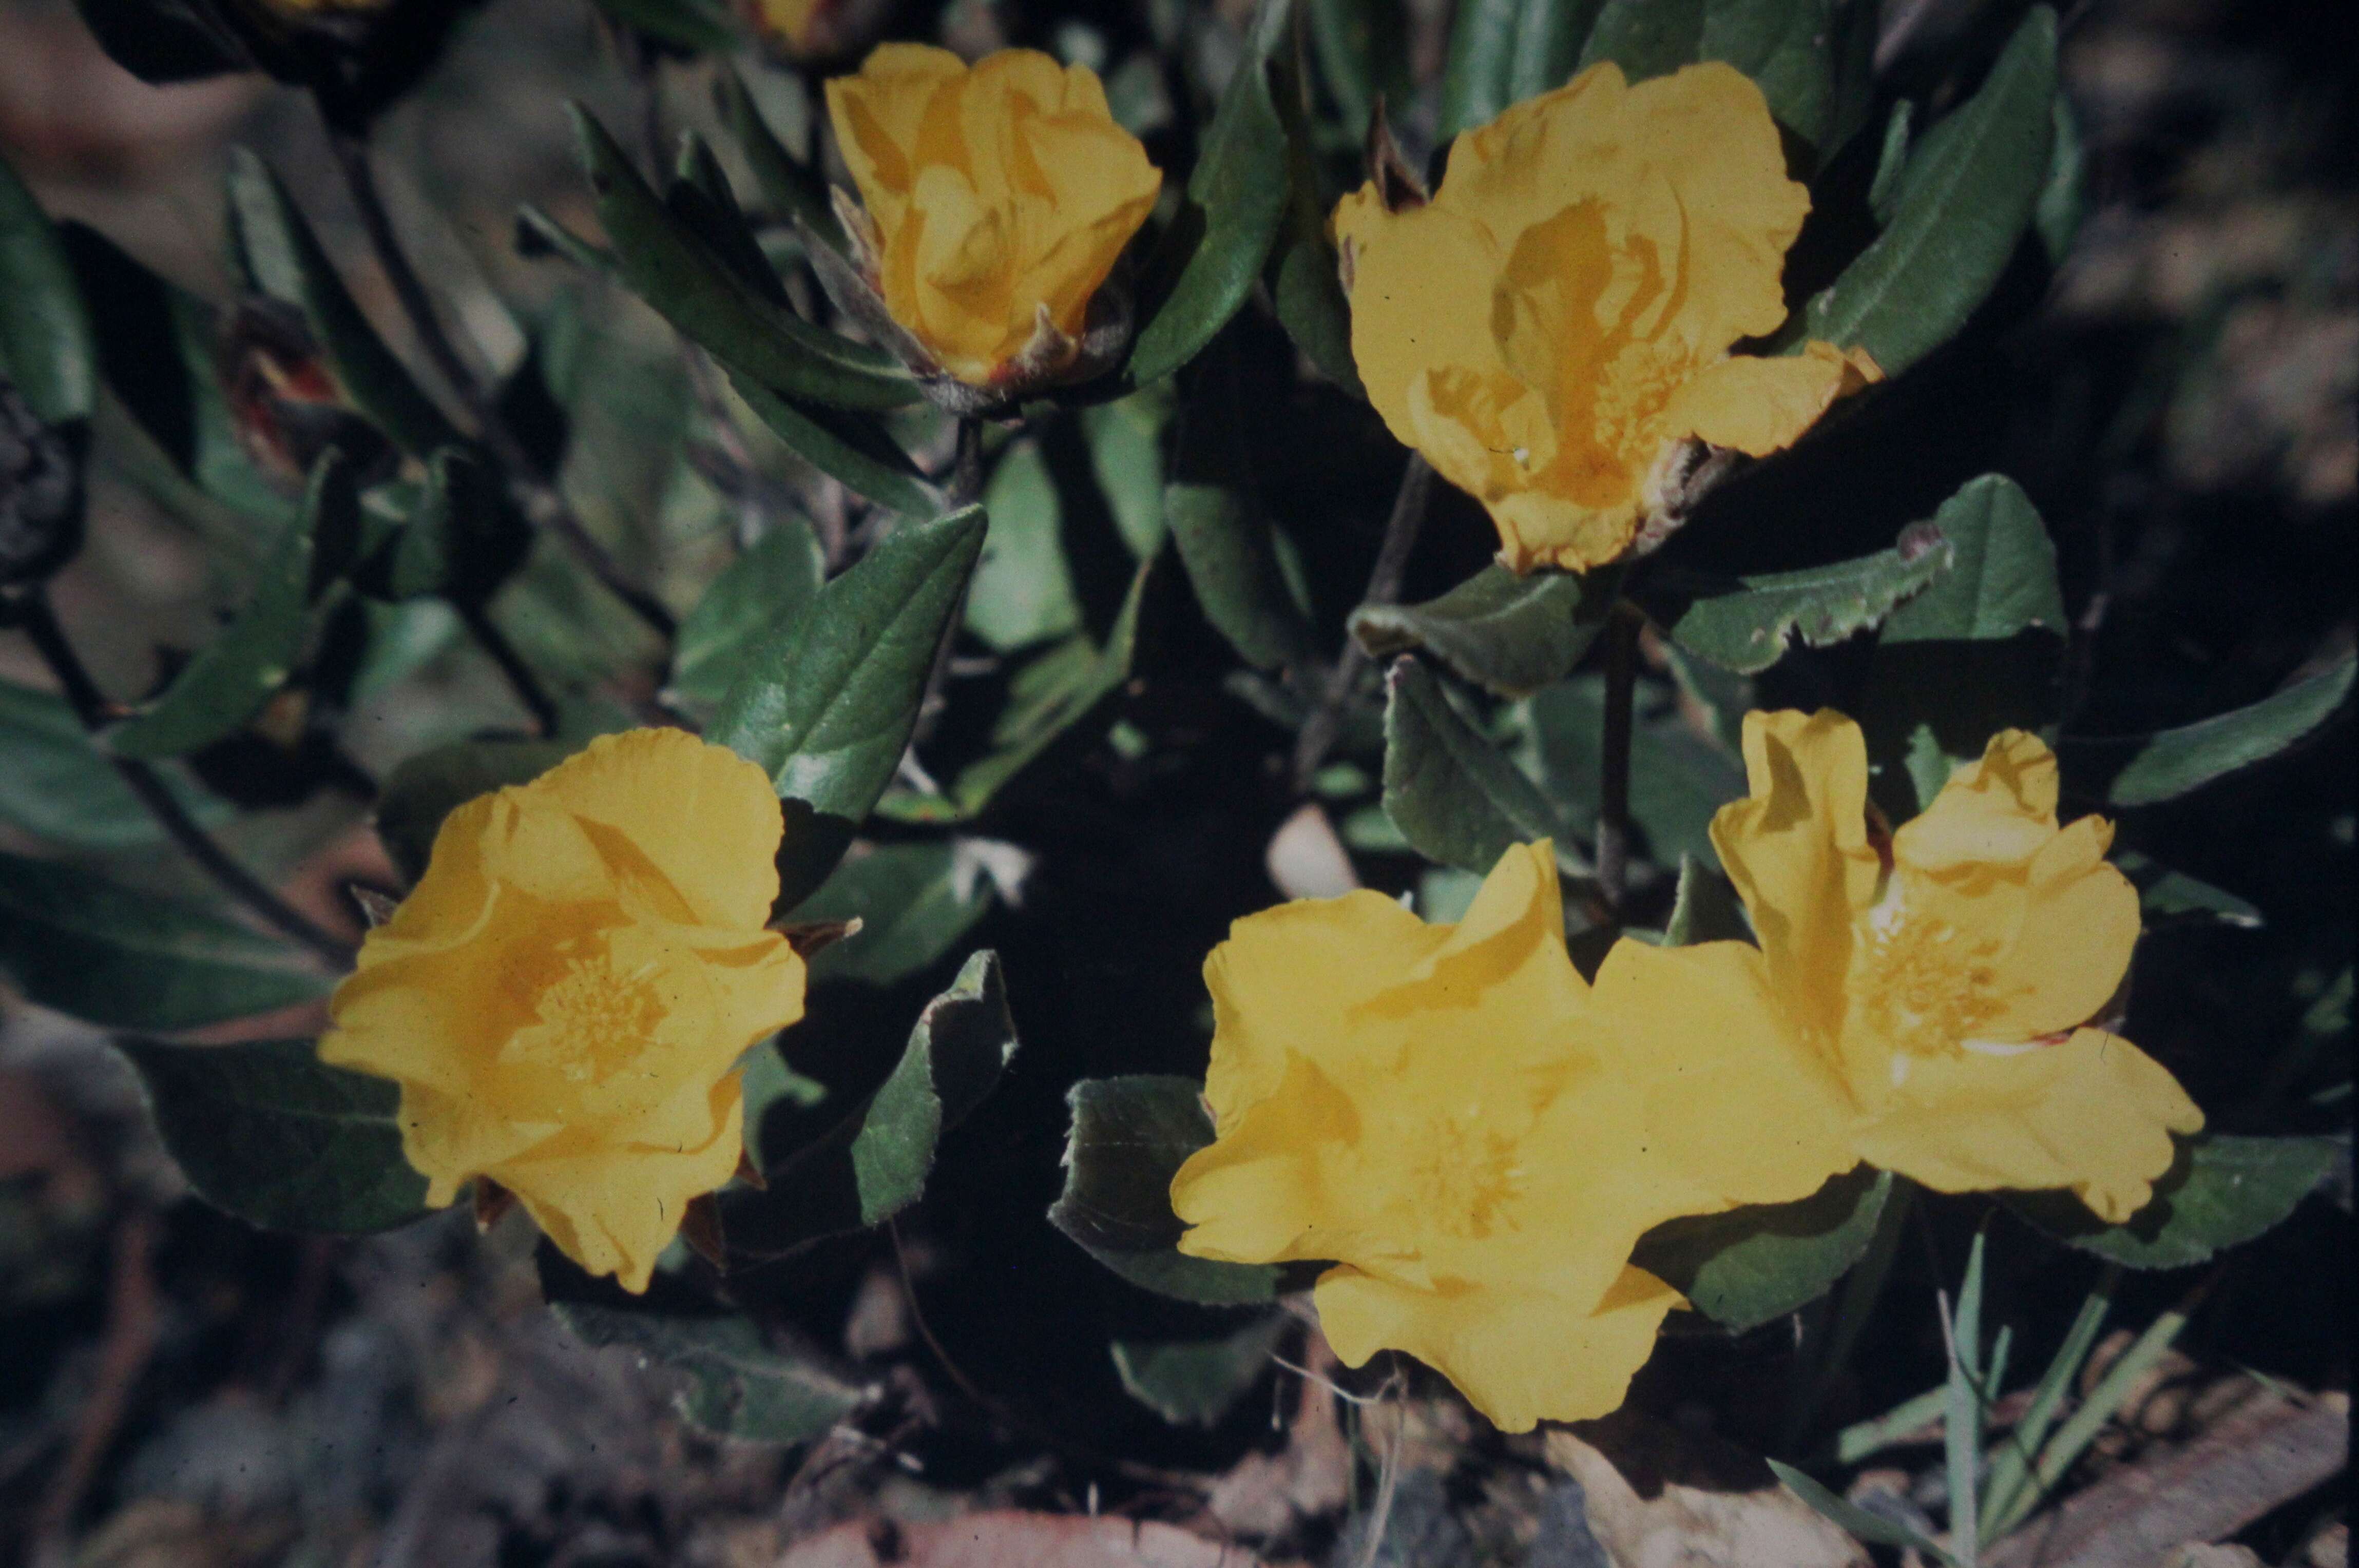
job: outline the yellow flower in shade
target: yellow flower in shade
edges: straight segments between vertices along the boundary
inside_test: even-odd
[[[1345,1365],[1362,1366],[1380,1348],[1402,1349],[1438,1368],[1502,1429],[1597,1416],[1617,1407],[1678,1293],[1627,1261],[1638,1236],[1669,1216],[1725,1206],[1645,1146],[1641,1086],[1614,1066],[1619,1045],[1567,955],[1551,848],[1543,841],[1505,854],[1460,924],[1430,925],[1374,892],[1292,903],[1239,921],[1205,965],[1217,1022],[1206,1089],[1218,1137],[1182,1165],[1170,1188],[1186,1254],[1228,1261],[1332,1260],[1314,1292],[1323,1331]]]
[[[2165,1067],[2099,1024],[2124,978],[2141,924],[2136,892],[2105,860],[2112,827],[2093,816],[2059,826],[2056,758],[2038,739],[2014,730],[1995,736],[1980,762],[1958,771],[1927,810],[1883,841],[1869,828],[1865,747],[1858,727],[1837,713],[1748,713],[1743,737],[1751,796],[1720,810],[1712,835],[1761,940],[1661,950],[1625,941],[1611,952],[1598,978],[1598,998],[1636,1036],[1635,1059],[1654,1064],[1648,1130],[1686,1171],[1734,1202],[1799,1198],[1860,1159],[1946,1192],[2071,1187],[2100,1217],[2117,1224],[2143,1206],[2174,1155],[2171,1134],[2199,1131],[2203,1117]]]
[[[805,966],[783,937],[764,928],[778,887],[774,860],[782,834],[781,810],[762,768],[679,730],[643,730],[601,739],[537,780],[467,802],[443,820],[419,885],[364,943],[356,971],[335,990],[321,1060],[399,1081],[403,1152],[429,1181],[429,1203],[448,1205],[470,1178],[485,1177],[513,1193],[558,1247],[586,1269],[641,1292],[690,1200],[728,1182],[741,1161],[743,1103],[736,1062],[749,1045],[801,1017]]]
[[[1137,140],[1113,121],[1100,80],[1084,65],[1066,66],[1027,49],[995,51],[970,68],[951,52],[927,45],[886,44],[874,51],[857,74],[831,80],[826,87],[831,119],[866,211],[845,211],[863,272],[892,319],[947,375],[974,386],[1041,385],[1082,358],[1093,298],[1155,203],[1161,179]]]
[[[1625,554],[1647,524],[1677,512],[1700,443],[1760,456],[1789,445],[1842,394],[1878,375],[1871,360],[1816,342],[1788,357],[1731,356],[1732,344],[1776,330],[1786,319],[1781,265],[1810,204],[1805,188],[1787,178],[1777,129],[1757,86],[1730,66],[1707,62],[1629,87],[1617,66],[1604,62],[1455,140],[1442,184],[1430,202],[1389,204],[1375,180],[1341,201],[1333,217],[1352,310],[1352,350],[1370,398],[1395,435],[1485,505],[1499,530],[1506,566],[1586,570]]]

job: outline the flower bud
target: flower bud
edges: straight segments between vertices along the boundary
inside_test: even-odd
[[[1062,66],[1037,50],[999,50],[970,68],[943,49],[894,43],[875,50],[860,72],[827,82],[829,111],[865,210],[837,200],[853,254],[819,255],[821,278],[839,305],[908,364],[938,403],[963,415],[1007,406],[1050,387],[1086,380],[1113,367],[1129,339],[1128,292],[1110,280],[1124,250],[1152,209],[1162,181],[1138,141],[1113,121],[1100,80],[1086,66]]]

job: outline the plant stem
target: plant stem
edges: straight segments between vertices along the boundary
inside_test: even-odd
[[[530,715],[540,738],[554,737],[560,722],[557,706],[516,648],[491,618],[484,606],[473,600],[452,602],[462,622],[480,647],[498,666],[519,702]]]
[[[1363,600],[1367,605],[1395,602],[1427,510],[1434,470],[1421,455],[1412,451],[1408,460]],[[1369,659],[1364,650],[1347,633],[1345,645],[1329,682],[1326,693],[1299,732],[1293,760],[1293,782],[1298,794],[1307,789],[1337,738],[1353,687]]]
[[[339,170],[375,254],[417,339],[440,375],[473,415],[482,438],[524,494],[526,514],[534,525],[552,529],[582,566],[669,643],[676,635],[677,621],[658,599],[631,581],[609,551],[589,532],[555,488],[554,476],[537,461],[508,424],[489,390],[460,353],[435,312],[430,296],[399,243],[369,161],[365,143],[349,133],[331,128],[329,137]]]
[[[979,497],[982,486],[982,421],[973,416],[964,415],[958,419],[954,454],[946,500],[948,507],[952,510],[973,503]]]
[[[1600,815],[1596,836],[1596,879],[1600,894],[1609,911],[1618,918],[1625,889],[1629,837],[1629,793],[1636,645],[1643,617],[1626,600],[1614,604],[1605,626],[1605,688],[1601,748]]]
[[[338,967],[350,966],[355,949],[291,907],[221,848],[192,817],[149,763],[132,758],[110,755],[112,765],[165,832],[226,892],[277,930]],[[48,599],[45,587],[35,587],[14,602],[15,617],[44,661],[85,729],[95,734],[109,719],[109,704],[65,636]]]

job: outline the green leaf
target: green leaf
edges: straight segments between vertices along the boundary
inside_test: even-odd
[[[1418,605],[1363,605],[1353,612],[1349,629],[1365,651],[1377,658],[1422,647],[1462,677],[1501,696],[1524,696],[1565,676],[1583,656],[1601,628],[1619,579],[1615,573],[1583,576],[1544,572],[1520,577],[1495,564],[1435,600]]]
[[[1256,1318],[1228,1336],[1217,1339],[1153,1342],[1114,1340],[1109,1347],[1118,1378],[1126,1392],[1170,1423],[1214,1427],[1268,1372],[1272,1356],[1291,1321],[1284,1313],[1271,1313]]]
[[[1607,0],[1597,14],[1578,59],[1582,70],[1610,59],[1634,82],[1669,74],[1699,59],[1706,15],[1711,8],[1710,0]]]
[[[1664,946],[1678,946],[1723,940],[1752,942],[1754,934],[1743,905],[1728,880],[1691,855],[1681,855],[1674,907],[1665,927]]]
[[[1848,132],[1838,85],[1839,43],[1858,11],[1875,8],[1861,0],[1707,0],[1695,58],[1729,63],[1759,84],[1774,119],[1824,158]]]
[[[1766,1461],[1779,1480],[1814,1510],[1862,1541],[1911,1550],[1949,1568],[1960,1568],[1959,1560],[1913,1529],[1871,1512],[1833,1493],[1800,1471],[1774,1458]]]
[[[1812,1196],[1787,1204],[1746,1206],[1713,1215],[1680,1217],[1657,1227],[1639,1240],[1632,1261],[1680,1290],[1698,1311],[1732,1333],[1743,1332],[1799,1309],[1824,1293],[1865,1253],[1890,1191],[1892,1177],[1864,1165],[1832,1178]]]
[[[724,172],[702,135],[692,129],[682,133],[673,177],[664,189],[665,204],[735,277],[768,304],[784,308],[788,302],[783,285],[745,218]]]
[[[2260,928],[2266,922],[2260,910],[2245,899],[2193,877],[2164,866],[2136,850],[2116,850],[2112,858],[2114,865],[2138,890],[2144,924],[2147,930],[2187,924],[2217,924],[2249,929]]]
[[[1876,167],[1866,196],[1870,209],[1879,227],[1888,226],[1892,219],[1911,141],[1916,102],[1904,98],[1894,103],[1887,119]]]
[[[892,1073],[874,1095],[821,1138],[781,1155],[764,1145],[756,1157],[767,1169],[767,1191],[730,1190],[723,1195],[723,1217],[733,1249],[742,1246],[754,1257],[782,1258],[823,1238],[879,1225],[921,1197],[942,1135],[964,1119],[994,1088],[1018,1044],[995,953],[984,949],[970,957],[952,987],[926,1004]]]
[[[1892,219],[1882,233],[1805,309],[1806,337],[1866,350],[1887,376],[1898,374],[1956,334],[1995,285],[2031,221],[2049,174],[2054,135],[2057,27],[2055,13],[2043,5],[2029,11],[1973,98],[1931,128],[1910,153],[1891,197]]]
[[[899,1065],[870,1102],[850,1149],[864,1225],[877,1225],[921,1197],[941,1133],[961,1121],[992,1091],[1018,1044],[995,955],[986,949],[970,957],[951,988],[929,1003],[919,1016]]]
[[[1634,717],[1630,767],[1630,808],[1647,858],[1666,867],[1690,857],[1714,870],[1720,865],[1708,828],[1719,807],[1745,795],[1745,778],[1736,757],[1693,731],[1669,704],[1655,705],[1669,694],[1648,682]],[[1593,822],[1602,807],[1603,677],[1586,674],[1545,689],[1530,699],[1527,710],[1548,795],[1576,822]]]
[[[2330,1169],[2341,1146],[2330,1137],[2252,1137],[2205,1133],[2180,1140],[2173,1165],[2156,1184],[2154,1199],[2124,1225],[2106,1227],[2068,1191],[2008,1194],[2006,1203],[2037,1227],[2073,1246],[2136,1270],[2178,1268],[2201,1263],[2223,1249],[2253,1239],[2282,1222]]]
[[[1988,473],[1966,483],[1939,508],[1931,523],[1951,546],[1951,568],[1892,611],[1882,630],[1878,648],[1916,642],[2004,639],[2032,629],[2063,635],[2069,629],[2057,568],[2056,553],[2037,509],[2013,479]]]
[[[949,792],[954,815],[971,817],[980,813],[1000,790],[1068,739],[1094,739],[1087,727],[1114,707],[1129,679],[1136,654],[1140,614],[1159,557],[1150,557],[1138,567],[1103,647],[1081,633],[1033,657],[1011,680],[1006,703],[993,724],[987,754],[960,770]]]
[[[1077,632],[1082,624],[1082,608],[1065,555],[1061,533],[1063,515],[1057,488],[1038,442],[1026,438],[1010,443],[1002,453],[981,498],[990,525],[967,600],[964,627],[997,652],[1007,653]]]
[[[940,495],[881,425],[871,416],[788,397],[733,371],[730,384],[767,428],[795,454],[864,497],[911,517],[931,517],[940,511]]]
[[[2033,224],[2051,268],[2060,267],[2081,228],[2086,207],[2086,173],[2082,135],[2067,93],[2059,91],[2052,103],[2053,143],[2049,172],[2035,207]]]
[[[723,700],[706,736],[764,766],[790,807],[781,898],[789,907],[823,880],[899,767],[942,635],[961,605],[986,532],[982,509],[970,507],[929,523],[903,524],[853,568],[822,587],[808,612],[754,648]]]
[[[495,740],[455,742],[414,755],[396,767],[384,784],[376,808],[375,827],[392,860],[412,885],[424,874],[437,832],[447,814],[466,802],[503,787],[528,783],[561,762],[577,748],[564,741]]]
[[[1205,384],[1182,421],[1170,481],[1164,492],[1164,513],[1194,594],[1207,619],[1246,663],[1263,670],[1300,663],[1312,656],[1316,643],[1305,611],[1292,594],[1280,566],[1275,531],[1259,501],[1239,429],[1233,376]],[[1226,360],[1215,355],[1214,371],[1230,369]]]
[[[346,394],[402,450],[422,460],[440,448],[460,443],[460,435],[382,340],[333,267],[306,218],[273,171],[250,151],[234,149],[226,179],[232,235],[240,265],[252,288],[300,309]]]
[[[765,202],[780,218],[802,222],[830,243],[841,246],[844,239],[825,178],[792,155],[774,133],[736,70],[723,73],[719,89],[723,120],[745,157]]]
[[[551,254],[594,276],[617,274],[620,266],[612,252],[580,236],[545,211],[531,203],[520,203],[516,213],[515,245],[518,254],[533,260]]]
[[[875,411],[906,406],[920,396],[915,381],[886,353],[812,325],[763,296],[735,274],[654,193],[593,115],[577,103],[571,110],[602,222],[630,289],[732,372],[779,394],[842,408]]]
[[[325,585],[343,571],[359,532],[359,503],[351,469],[332,449],[314,468],[301,515],[289,524],[268,557],[250,600],[218,636],[197,654],[156,702],[104,733],[104,744],[116,754],[146,760],[184,755],[234,734],[256,716],[294,671],[311,629],[312,609]]]
[[[1286,135],[1288,189],[1284,220],[1269,256],[1265,281],[1278,319],[1291,339],[1321,374],[1355,396],[1365,396],[1351,348],[1349,304],[1339,277],[1339,254],[1327,233],[1326,220],[1332,205],[1324,190],[1306,103],[1306,86],[1298,48],[1280,48],[1271,64],[1270,90]],[[1365,126],[1366,101],[1364,96],[1354,124]],[[1315,16],[1321,6],[1307,0]]]
[[[1158,553],[1167,531],[1164,495],[1166,473],[1162,438],[1173,413],[1174,399],[1168,385],[1160,384],[1115,401],[1084,406],[1078,412],[1093,473],[1118,531],[1134,559],[1144,561]]]
[[[397,1119],[401,1088],[392,1081],[321,1064],[310,1040],[277,1040],[223,1045],[184,1045],[126,1038],[115,1043],[136,1070],[163,1143],[200,1196],[215,1206],[266,1229],[358,1235],[408,1224],[426,1214],[427,1182],[404,1158]]]
[[[1511,103],[1564,84],[1582,59],[1582,45],[1605,5],[1602,0],[1464,0],[1456,9],[1442,87],[1437,139],[1442,141],[1492,121]]]
[[[2144,806],[2185,795],[2230,773],[2277,756],[2321,728],[2342,708],[2354,685],[2354,655],[2345,653],[2333,665],[2246,708],[2182,727],[2145,735],[2105,739],[2067,738],[2058,748],[2068,788],[2077,795],[2119,807]]]
[[[32,412],[46,424],[57,425],[91,417],[96,404],[99,375],[98,349],[89,312],[59,233],[5,158],[0,158],[0,371],[14,382]]]
[[[1140,386],[1169,374],[1195,357],[1245,302],[1259,275],[1284,218],[1289,189],[1286,134],[1271,94],[1268,57],[1285,38],[1291,0],[1262,0],[1245,57],[1230,81],[1204,139],[1181,206],[1148,265],[1141,322],[1125,370],[1130,384]]]
[[[1307,0],[1309,35],[1321,78],[1342,111],[1344,126],[1355,143],[1364,137],[1376,95],[1382,94],[1390,104],[1406,106],[1415,88],[1408,58],[1409,28],[1405,0]]]
[[[767,533],[717,576],[681,622],[674,659],[672,687],[686,700],[702,707],[718,703],[756,647],[765,640],[792,627],[817,597],[824,579],[823,553],[811,529],[798,515],[775,515]]]
[[[1509,847],[1549,837],[1562,849],[1569,835],[1555,808],[1513,763],[1470,726],[1450,704],[1437,680],[1412,658],[1403,657],[1389,671],[1382,803],[1384,810],[1411,845],[1429,859],[1466,871],[1487,873]]]
[[[1280,1271],[1272,1266],[1226,1263],[1190,1257],[1176,1250],[1185,1225],[1170,1211],[1169,1185],[1182,1162],[1214,1139],[1212,1124],[1201,1101],[1201,1085],[1185,1077],[1140,1075],[1078,1081],[1067,1094],[1073,1119],[1063,1161],[1066,1173],[1062,1193],[1048,1213],[1057,1228],[1126,1281],[1163,1295],[1214,1305],[1258,1303],[1276,1299]]]
[[[614,22],[688,51],[726,55],[743,47],[744,40],[726,9],[705,0],[593,0],[597,9]]]
[[[757,1325],[740,1314],[700,1316],[565,1301],[551,1308],[571,1331],[593,1346],[621,1346],[637,1353],[643,1364],[661,1363],[683,1376],[674,1401],[683,1418],[701,1431],[744,1442],[797,1445],[820,1437],[882,1390],[855,1382],[810,1356],[771,1346]]]
[[[1802,570],[1714,580],[1674,568],[1658,572],[1647,586],[1647,610],[1683,649],[1728,670],[1749,675],[1767,669],[1784,654],[1791,637],[1815,647],[1828,646],[1877,624],[1908,596],[1923,589],[1950,567],[1954,550],[1938,525],[1919,523],[1904,529],[1896,546],[1867,557]]]
[[[384,597],[396,600],[437,595],[458,605],[485,605],[523,566],[531,550],[532,530],[506,495],[501,481],[480,456],[465,448],[446,448],[434,455],[412,514],[393,535],[385,552],[382,584],[362,583],[363,588],[382,587]]]
[[[212,907],[125,887],[72,866],[0,852],[0,967],[27,1000],[103,1027],[176,1032],[259,1013],[321,995],[332,982],[292,949],[216,913]]]
[[[991,905],[991,884],[977,864],[963,860],[956,840],[882,846],[843,861],[822,886],[793,912],[797,922],[861,920],[861,931],[818,952],[810,962],[813,979],[840,979],[886,986],[925,969],[950,952],[973,927]]]
[[[0,679],[0,820],[68,849],[109,850],[145,847],[163,841],[164,832],[98,748],[68,703],[54,695]],[[201,827],[216,827],[236,815],[230,804],[195,785],[174,768],[158,770],[165,784]]]
[[[1880,801],[1897,821],[1914,815],[1933,798],[1957,765],[1980,758],[1991,736],[2006,728],[2039,730],[2053,723],[2066,617],[2052,545],[2035,508],[2013,481],[1994,473],[1973,480],[1943,503],[1930,524],[1946,540],[1954,563],[1951,568],[1892,612],[1878,639],[1863,711]]]

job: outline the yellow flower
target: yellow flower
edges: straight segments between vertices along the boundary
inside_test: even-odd
[[[2046,744],[2017,730],[1995,736],[1980,762],[1958,771],[1926,811],[1880,843],[1866,816],[1867,765],[1861,730],[1839,713],[1748,713],[1743,741],[1752,797],[1722,808],[1712,832],[1761,941],[1658,950],[1625,941],[1610,954],[1598,979],[1599,1002],[1657,1046],[1648,1128],[1687,1171],[1734,1202],[1798,1198],[1860,1159],[1946,1192],[2071,1187],[2102,1219],[2118,1223],[2143,1206],[2174,1155],[2170,1134],[2199,1131],[2203,1118],[2166,1068],[2098,1024],[2117,992],[2140,927],[2137,894],[2105,860],[2112,827],[2093,816],[2059,826],[2057,762]]]
[[[1539,1419],[1583,1419],[1615,1409],[1678,1294],[1627,1261],[1637,1237],[1670,1215],[1725,1206],[1644,1146],[1639,1086],[1613,1065],[1619,1047],[1567,956],[1551,849],[1546,842],[1508,850],[1458,925],[1429,925],[1376,892],[1294,903],[1240,921],[1206,963],[1217,1024],[1206,1088],[1218,1138],[1182,1165],[1170,1190],[1186,1254],[1229,1261],[1332,1260],[1314,1293],[1324,1332],[1344,1364],[1361,1366],[1380,1348],[1404,1349],[1439,1369],[1502,1429],[1527,1430]]]
[[[873,51],[858,74],[830,80],[826,88],[831,118],[875,232],[864,235],[853,212],[854,241],[887,311],[949,374],[973,386],[994,385],[1016,373],[1035,383],[1066,367],[1080,352],[1093,298],[1153,206],[1162,179],[1136,139],[1113,121],[1100,80],[1088,69],[1027,49],[998,50],[970,68],[949,51],[929,46],[889,43]]]
[[[448,1205],[470,1178],[485,1177],[512,1191],[556,1245],[586,1269],[641,1292],[690,1199],[724,1184],[741,1160],[743,1104],[736,1062],[748,1046],[802,1015],[805,966],[780,935],[763,929],[778,887],[774,858],[782,835],[782,813],[763,769],[679,730],[643,730],[600,739],[537,780],[467,802],[444,819],[419,885],[364,943],[356,971],[335,990],[321,1060],[398,1080],[404,1154],[429,1180],[429,1203]]]
[[[1375,181],[1343,200],[1333,216],[1352,309],[1353,352],[1372,401],[1396,436],[1487,507],[1502,535],[1501,561],[1519,573],[1543,566],[1582,571],[1625,555],[1647,523],[1676,510],[1698,442],[1760,456],[1791,444],[1840,394],[1878,375],[1871,361],[1816,341],[1793,357],[1730,356],[1735,341],[1776,330],[1786,319],[1781,263],[1810,205],[1804,187],[1787,178],[1777,130],[1757,86],[1726,64],[1704,63],[1630,87],[1616,66],[1601,62],[1558,90],[1521,103],[1453,143],[1443,184],[1429,203],[1389,210]]]

